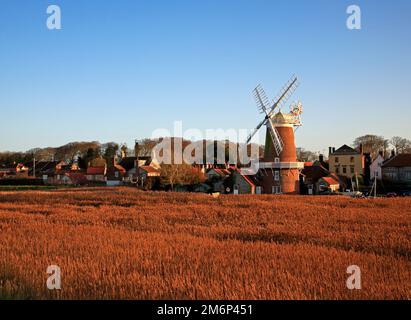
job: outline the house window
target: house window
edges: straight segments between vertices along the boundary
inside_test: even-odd
[[[279,171],[275,171],[274,174],[274,179],[275,181],[279,181],[280,179]]]
[[[339,158],[337,157],[335,157],[335,163],[338,163],[339,162]]]
[[[339,174],[340,172],[339,167],[336,167],[336,173]]]
[[[115,177],[118,178],[119,176],[119,174],[117,170],[115,173]]]
[[[346,174],[347,172],[346,167],[343,167],[343,174]]]
[[[379,176],[379,172],[377,171],[375,171],[375,177],[378,177]]]
[[[354,174],[354,167],[352,166],[351,165],[350,170],[351,174]]]
[[[276,157],[274,160],[275,163],[279,163],[280,162],[280,158]]]

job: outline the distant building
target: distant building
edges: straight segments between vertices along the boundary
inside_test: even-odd
[[[381,168],[384,161],[384,159],[382,155],[382,153],[379,153],[377,157],[373,160],[370,166],[370,177],[371,181],[374,181],[374,179],[381,180],[382,180],[382,168]]]
[[[364,168],[363,155],[359,152],[345,144],[336,150],[332,149],[332,153],[329,154],[329,171],[337,175],[349,178],[353,178],[356,175],[360,175],[364,173]]]
[[[340,183],[338,177],[331,175],[332,176],[323,177],[319,179],[318,183],[318,187],[319,193],[330,192],[334,192],[339,191],[340,187]]]
[[[325,166],[328,167],[328,163],[324,161],[324,157],[321,153],[318,158],[320,159],[313,162],[306,162],[303,169],[300,174],[300,190],[301,194],[313,195],[331,192],[335,192],[340,190],[344,185],[340,177],[338,177],[335,173],[331,173]]]
[[[256,176],[250,175],[246,175],[242,174],[240,170],[238,168],[237,170],[233,172],[233,189],[232,189],[234,194],[250,194],[261,193],[261,187],[258,186],[256,180],[255,181]],[[280,190],[278,190],[278,193],[280,193]]]
[[[411,154],[398,154],[387,160],[381,165],[382,171],[382,178],[384,182],[396,184],[406,184],[407,186],[411,186]]]
[[[86,176],[88,181],[95,182],[104,182],[106,181],[106,177],[107,167],[105,166],[96,166],[98,167],[89,166],[87,169]]]
[[[125,173],[124,181],[129,182],[136,182],[140,176],[139,169],[140,168],[144,166],[149,166],[158,169],[160,169],[160,165],[154,160],[149,156],[139,156],[138,158],[136,157],[123,157],[119,163],[126,171],[126,175]]]
[[[300,175],[302,184],[300,188],[301,194],[305,194],[312,195],[318,194],[320,191],[318,185],[318,183],[321,178],[329,176],[330,172],[328,170],[318,163],[318,164],[309,163],[305,163],[305,166]]]
[[[212,186],[212,191],[224,193],[226,191],[225,184],[226,180],[231,176],[232,171],[228,169],[224,169],[212,168],[207,170],[206,174],[207,180]]]
[[[36,176],[34,177],[40,178],[46,183],[55,183],[56,178],[59,170],[61,170],[62,166],[66,163],[62,161],[31,161],[24,164],[24,167],[28,169],[28,175],[31,177]]]
[[[71,173],[66,173],[60,177],[59,181],[58,183],[62,184],[79,186],[84,185],[85,185],[89,182],[84,174],[85,173],[75,172],[69,172]]]
[[[106,182],[107,186],[117,186],[123,184],[124,176],[126,175],[126,171],[121,165],[117,164],[114,164],[106,169]]]

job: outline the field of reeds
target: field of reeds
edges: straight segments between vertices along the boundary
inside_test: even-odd
[[[211,195],[144,192],[129,188],[62,189],[61,190],[0,192],[0,299],[411,299],[411,198],[357,199],[343,197],[275,196],[241,196],[225,195],[214,199]],[[61,290],[47,290],[46,281],[49,276],[46,272],[48,265],[58,265],[61,270]],[[361,271],[361,290],[349,290],[346,285],[347,269],[351,265],[358,265]]]

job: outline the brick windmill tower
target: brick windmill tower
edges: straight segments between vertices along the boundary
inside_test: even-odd
[[[248,144],[257,131],[265,124],[267,128],[263,161],[259,161],[259,174],[263,193],[270,193],[299,194],[299,172],[304,167],[303,163],[297,161],[294,133],[295,129],[302,125],[301,120],[302,107],[301,103],[294,104],[290,108],[290,113],[285,113],[281,112],[281,108],[294,92],[298,86],[297,77],[292,77],[284,87],[271,105],[263,89],[259,84],[254,90],[254,94],[258,107],[265,115],[265,117],[254,130],[247,139]]]

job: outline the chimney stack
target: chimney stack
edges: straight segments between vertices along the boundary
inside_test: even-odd
[[[331,147],[329,147],[329,154],[330,156],[333,152],[333,148]]]
[[[363,154],[363,144],[360,144],[359,148],[360,150],[359,151],[362,156]]]
[[[320,153],[319,158],[320,163],[323,163],[324,161],[324,156],[325,155],[321,154]]]

